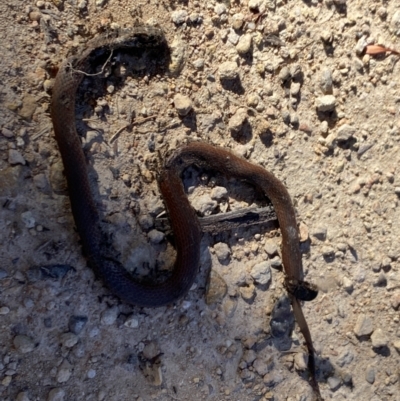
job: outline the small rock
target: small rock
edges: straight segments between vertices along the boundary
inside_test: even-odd
[[[154,341],[152,341],[145,345],[144,349],[143,347],[142,355],[143,357],[148,360],[151,360],[160,354],[160,351],[157,345]]]
[[[323,226],[318,226],[314,228],[312,232],[312,236],[322,241],[325,241],[327,236],[327,228]]]
[[[279,74],[279,78],[282,82],[283,83],[287,81],[291,78],[291,74],[289,68],[285,66],[280,70]]]
[[[400,36],[400,10],[397,10],[393,15],[390,22],[390,27],[392,32],[398,36]]]
[[[242,55],[242,56],[246,54],[251,50],[252,41],[252,37],[250,34],[246,34],[242,36],[241,36],[237,45],[236,44],[236,49],[238,53],[238,54]]]
[[[274,240],[268,239],[265,244],[264,247],[265,252],[271,257],[277,254],[278,252],[278,247]]]
[[[372,367],[368,367],[365,373],[365,378],[368,383],[373,384],[375,381],[375,369]]]
[[[373,331],[373,323],[371,318],[363,314],[362,314],[358,316],[358,318],[356,324],[354,328],[354,332],[358,337],[367,336],[371,335]]]
[[[172,12],[171,17],[174,24],[179,25],[183,24],[186,21],[188,14],[186,10],[177,10]]]
[[[82,331],[86,324],[88,320],[87,316],[71,316],[69,319],[68,327],[71,332],[77,335]]]
[[[353,290],[353,284],[351,280],[347,277],[345,275],[342,279],[342,285],[346,292],[351,293]]]
[[[48,395],[47,401],[64,401],[65,392],[63,389],[57,388],[51,389]]]
[[[206,301],[207,305],[220,304],[227,292],[227,284],[219,274],[212,268],[210,275],[207,287],[206,297]]]
[[[217,3],[214,8],[215,13],[220,16],[223,14],[226,14],[227,10],[227,8],[225,4],[223,3]]]
[[[22,107],[19,111],[18,113],[23,119],[27,120],[31,120],[32,116],[35,111],[37,106],[35,97],[29,94],[26,94],[23,99],[22,103]]]
[[[271,363],[266,363],[263,359],[259,358],[256,358],[253,363],[253,367],[257,373],[261,376],[263,376],[267,374],[272,368]]]
[[[358,41],[355,47],[355,51],[357,56],[361,56],[364,52],[365,49],[368,44],[368,43],[365,37],[363,35]]]
[[[35,348],[35,344],[33,340],[29,337],[24,335],[16,335],[13,340],[13,344],[16,350],[21,353],[23,354],[31,352]]]
[[[137,328],[139,326],[139,322],[137,318],[133,317],[128,317],[124,323],[124,326],[130,328]]]
[[[8,157],[8,161],[11,165],[15,165],[19,164],[24,165],[26,164],[26,162],[24,158],[20,152],[14,149],[9,149]]]
[[[244,15],[241,13],[237,13],[232,16],[232,25],[233,29],[238,30],[240,30],[242,27],[244,23]]]
[[[247,119],[247,110],[244,108],[239,108],[232,116],[229,121],[228,126],[229,129],[234,133],[236,133],[240,131],[243,125]]]
[[[227,62],[222,63],[219,68],[219,76],[221,80],[233,80],[238,78],[238,67],[236,62],[227,61]]]
[[[100,320],[103,325],[110,325],[114,324],[118,316],[119,312],[118,306],[117,308],[116,306],[107,309],[101,313],[101,317]]]
[[[298,352],[297,352],[294,357],[294,361],[295,369],[298,371],[304,371],[306,370],[308,365],[307,362],[307,357],[304,353]]]
[[[391,306],[392,306],[394,310],[399,310],[400,306],[400,292],[396,293],[391,297]]]
[[[335,96],[331,95],[326,95],[324,96],[318,97],[315,104],[318,111],[323,112],[331,111],[335,109],[336,105],[336,100]]]
[[[71,364],[66,360],[64,360],[60,366],[59,366],[56,379],[58,383],[63,383],[67,382],[70,378],[72,373]]]
[[[353,352],[349,349],[345,349],[338,357],[337,362],[338,366],[341,367],[346,366],[344,365],[349,364],[353,361],[354,357],[354,356]]]
[[[304,222],[300,222],[299,227],[299,237],[300,242],[306,242],[309,238],[309,231],[308,227]]]
[[[347,141],[352,138],[356,131],[356,128],[353,127],[347,124],[343,124],[338,130],[337,135],[337,140],[341,142],[343,142]]]
[[[213,188],[211,192],[211,198],[218,201],[222,201],[221,200],[226,198],[228,194],[228,192],[226,188],[224,187],[217,186]]]
[[[194,61],[193,60],[193,65],[196,69],[201,70],[204,68],[205,63],[205,59],[203,58],[199,58]]]
[[[28,398],[28,393],[26,392],[21,392],[17,394],[15,401],[30,401],[29,396]]]
[[[332,78],[332,74],[331,70],[327,69],[326,69],[322,71],[320,79],[319,85],[322,91],[325,95],[332,94],[333,89]]]
[[[71,348],[75,346],[78,342],[78,338],[74,333],[68,332],[67,333],[63,333],[60,338],[60,341],[62,346],[67,348]]]
[[[183,67],[185,59],[185,43],[181,40],[177,38],[175,39],[174,39],[170,45],[170,62],[168,67],[170,74],[174,76],[178,74],[180,74],[179,73]]]
[[[176,94],[174,98],[174,105],[177,111],[180,116],[185,116],[190,112],[192,108],[192,104],[191,99],[187,96],[180,94]]]
[[[36,223],[31,211],[28,211],[21,213],[21,219],[24,224],[26,228],[34,228]]]
[[[243,357],[242,358],[246,363],[248,367],[252,365],[255,360],[256,360],[257,356],[256,352],[253,350],[247,350],[243,353]]]
[[[216,243],[213,248],[215,253],[217,257],[220,262],[226,261],[230,256],[231,255],[231,251],[229,247],[226,243],[218,242],[220,243]]]
[[[202,194],[204,195],[196,196],[192,201],[192,205],[196,211],[200,212],[201,215],[206,216],[211,215],[213,211],[217,208],[218,204],[215,200],[212,200],[209,194]]]
[[[162,232],[154,229],[148,232],[148,237],[151,243],[155,244],[159,244],[160,243],[164,240],[165,236],[166,235]]]
[[[397,352],[400,353],[400,340],[397,340],[393,342],[393,345]]]
[[[254,298],[256,294],[254,285],[252,284],[248,285],[250,286],[239,287],[241,288],[239,290],[242,297],[245,301],[249,302],[253,301]]]
[[[263,262],[255,264],[252,268],[251,272],[251,276],[257,284],[264,285],[270,283],[271,279],[271,272],[270,263],[267,261],[263,261]]]
[[[377,328],[372,334],[371,337],[372,345],[374,348],[378,348],[387,346],[388,342],[388,340],[386,336],[381,328]]]
[[[14,138],[14,132],[10,130],[5,127],[3,127],[1,131],[2,135],[7,138]]]
[[[339,389],[341,385],[341,379],[337,377],[329,377],[327,381],[330,389],[331,391],[335,391]]]

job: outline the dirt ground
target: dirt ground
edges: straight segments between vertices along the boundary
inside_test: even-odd
[[[171,53],[168,67],[160,59],[150,75],[149,60],[139,56],[122,66],[117,55],[101,77],[84,79],[79,90],[76,111],[77,126],[98,188],[96,200],[122,262],[139,276],[170,269],[175,258],[172,246],[156,223],[164,207],[157,186],[157,175],[165,152],[188,140],[199,140],[222,146],[273,172],[287,187],[296,207],[306,277],[321,288],[316,300],[303,305],[317,353],[318,380],[324,400],[400,401],[400,225],[399,221],[400,57],[394,50],[400,51],[400,10],[398,0],[257,0],[193,1],[61,0],[43,1],[3,0],[0,4],[0,373],[0,399],[5,401],[140,400],[171,400],[310,401],[314,398],[307,380],[305,343],[294,322],[283,286],[279,230],[256,226],[203,235],[200,272],[188,295],[173,305],[154,309],[127,305],[111,294],[87,267],[74,226],[49,112],[52,85],[58,66],[70,52],[104,31],[145,23],[163,28]],[[189,168],[183,179],[193,206],[203,215],[227,212],[262,202],[248,185],[221,177],[216,172]]]

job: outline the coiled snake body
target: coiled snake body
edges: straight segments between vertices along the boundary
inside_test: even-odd
[[[298,299],[309,300],[316,296],[317,292],[303,281],[302,257],[300,253],[298,231],[294,209],[288,192],[283,184],[273,175],[260,166],[254,165],[224,149],[199,142],[193,142],[174,151],[168,158],[159,179],[159,185],[170,219],[175,239],[177,257],[174,269],[171,275],[165,282],[153,286],[134,281],[121,264],[104,256],[102,251],[103,235],[100,228],[98,211],[91,192],[85,158],[75,124],[75,100],[76,92],[85,72],[98,55],[122,48],[155,47],[165,45],[165,41],[162,31],[156,28],[144,26],[103,36],[90,43],[83,52],[66,60],[60,67],[54,84],[51,106],[51,114],[55,135],[63,161],[73,216],[82,242],[84,252],[89,264],[112,292],[125,301],[137,305],[154,307],[172,303],[187,293],[194,281],[198,270],[200,255],[201,230],[197,217],[186,196],[180,177],[182,172],[188,165],[195,164],[216,170],[225,175],[249,182],[263,191],[271,199],[277,215],[282,235],[282,258],[286,276],[286,283],[296,319],[305,338],[309,354],[309,366],[311,373],[311,383],[318,400],[322,399],[315,379],[314,352],[310,333]]]

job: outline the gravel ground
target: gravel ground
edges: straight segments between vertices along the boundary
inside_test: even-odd
[[[400,50],[400,11],[397,0],[295,0],[157,1],[129,2],[125,0],[5,0],[0,3],[0,202],[0,399],[5,401],[132,400],[172,400],[311,401],[313,397],[307,381],[304,341],[295,324],[283,287],[279,231],[256,226],[203,235],[200,272],[188,295],[174,305],[156,309],[133,307],[123,303],[106,289],[86,265],[74,227],[49,113],[51,90],[57,67],[69,52],[104,30],[130,26],[137,21],[162,27],[172,52],[168,69],[158,66],[155,74],[150,74],[148,58],[131,58],[131,65],[119,65],[100,79],[86,78],[81,85],[76,112],[77,124],[98,188],[97,198],[108,230],[125,266],[140,275],[168,270],[174,263],[174,248],[154,223],[163,206],[155,180],[163,153],[188,140],[201,140],[220,145],[270,170],[285,183],[294,201],[298,215],[306,275],[322,289],[317,299],[303,306],[317,352],[318,379],[324,400],[400,401],[400,287],[399,160],[400,123],[399,56],[374,45]],[[184,179],[193,206],[203,215],[234,210],[262,202],[250,186],[190,167]]]

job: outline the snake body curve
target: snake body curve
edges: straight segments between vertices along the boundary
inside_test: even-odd
[[[156,28],[144,26],[103,36],[90,43],[83,52],[66,60],[60,67],[54,83],[51,105],[51,114],[55,135],[62,158],[69,194],[72,212],[88,264],[112,292],[125,301],[136,305],[154,307],[172,303],[187,293],[194,282],[198,269],[200,257],[201,228],[197,217],[186,196],[181,179],[181,174],[186,167],[193,164],[214,169],[224,175],[248,182],[262,190],[270,199],[276,211],[282,235],[282,260],[286,275],[286,284],[292,303],[296,319],[305,338],[309,354],[309,364],[312,384],[318,400],[322,400],[315,377],[314,352],[310,333],[298,299],[311,300],[317,295],[316,290],[303,281],[302,260],[299,245],[299,238],[295,213],[289,193],[280,180],[260,166],[254,165],[224,149],[200,142],[192,142],[175,150],[167,159],[159,178],[159,187],[169,215],[175,239],[177,254],[174,270],[169,278],[161,284],[152,285],[136,282],[119,262],[103,254],[104,239],[100,226],[100,217],[91,190],[85,158],[75,124],[75,100],[77,88],[93,60],[103,53],[107,54],[119,48],[157,47],[166,43],[162,31]]]

